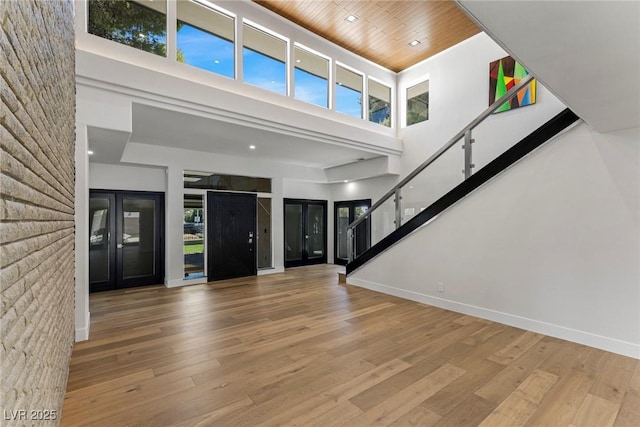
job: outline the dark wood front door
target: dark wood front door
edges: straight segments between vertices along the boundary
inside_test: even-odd
[[[89,246],[89,271],[91,292],[108,290],[162,283],[164,276],[164,243],[163,239],[164,221],[164,193],[93,190],[90,192],[89,213],[89,225],[90,229]]]
[[[210,281],[257,275],[256,260],[256,203],[257,199],[255,194],[208,192],[207,196],[208,242],[208,277]]]

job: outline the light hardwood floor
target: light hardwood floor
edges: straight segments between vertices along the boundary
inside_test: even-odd
[[[636,360],[573,343],[338,283],[336,267],[324,265],[291,269],[287,273],[169,289],[159,286],[91,294],[91,339],[74,347],[61,425],[114,426],[136,425],[143,426],[368,426],[372,425],[415,426],[640,426],[640,363]]]

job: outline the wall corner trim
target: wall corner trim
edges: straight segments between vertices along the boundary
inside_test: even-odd
[[[90,323],[90,312],[87,312],[86,319],[86,323],[82,327],[78,328],[75,329],[75,342],[87,341],[89,339]]]

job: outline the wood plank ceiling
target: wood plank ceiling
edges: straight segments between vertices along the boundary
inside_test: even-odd
[[[357,0],[255,0],[255,2],[297,24],[359,55],[396,72],[401,71],[480,32],[479,28],[451,0],[410,0],[388,1]],[[345,19],[352,14],[359,19],[349,22]],[[421,43],[414,46],[408,45],[415,39]]]

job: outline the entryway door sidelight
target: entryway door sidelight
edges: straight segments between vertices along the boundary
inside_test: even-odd
[[[89,209],[89,267],[90,291],[92,292],[163,283],[164,275],[164,193],[93,190],[90,192]]]
[[[284,203],[285,217],[284,221],[285,231],[285,267],[291,267],[323,263],[327,263],[327,201],[317,200],[285,199]]]

